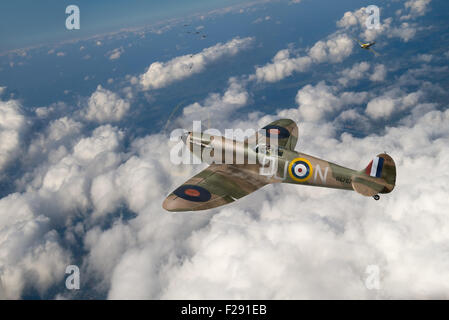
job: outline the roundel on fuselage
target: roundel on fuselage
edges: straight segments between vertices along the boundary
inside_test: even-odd
[[[290,169],[288,170],[290,177],[294,180],[300,182],[304,182],[308,180],[312,175],[313,171],[313,168],[311,164],[307,159],[303,158],[296,158],[291,161],[288,168]]]

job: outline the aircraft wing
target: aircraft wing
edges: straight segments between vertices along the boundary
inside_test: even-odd
[[[281,119],[273,122],[269,124],[264,127],[255,135],[247,139],[248,144],[256,145],[257,144],[264,140],[263,135],[267,138],[265,139],[267,144],[269,141],[270,137],[277,136],[278,140],[278,146],[279,146],[285,149],[294,150],[297,143],[298,137],[298,128],[296,122],[290,119]]]
[[[352,37],[352,39],[359,43],[360,46],[364,45],[363,44],[361,41],[356,38]]]
[[[269,183],[268,179],[258,174],[260,166],[256,165],[213,164],[208,167],[187,181],[171,193],[163,202],[163,208],[169,211],[193,211],[209,209],[221,206],[234,201],[247,195],[255,191]]]
[[[373,49],[372,48],[368,48],[368,50],[372,52],[377,56],[381,55]]]

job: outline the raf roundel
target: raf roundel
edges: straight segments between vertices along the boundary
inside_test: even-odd
[[[307,159],[301,158],[296,158],[291,161],[289,165],[289,174],[292,179],[299,182],[304,182],[306,181],[312,176],[313,168],[311,164]]]
[[[179,197],[186,200],[196,202],[206,202],[210,200],[211,198],[211,193],[206,189],[197,185],[183,185],[176,190],[172,193]]]
[[[263,128],[261,128],[265,130],[265,135],[268,139],[269,138],[272,136],[274,136],[278,138],[279,139],[285,139],[290,137],[290,132],[285,128],[280,126],[274,125],[268,125]]]

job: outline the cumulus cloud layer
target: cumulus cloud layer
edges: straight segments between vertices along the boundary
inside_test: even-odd
[[[372,100],[367,104],[366,109],[366,113],[371,117],[375,119],[384,118],[388,118],[393,115],[405,110],[411,107],[416,106],[420,98],[424,94],[420,91],[414,92],[407,94],[402,89],[395,88]]]
[[[100,84],[96,90],[91,96],[88,101],[87,109],[85,112],[85,118],[92,121],[96,121],[100,123],[111,122],[115,122],[121,120],[126,114],[130,107],[130,103],[127,101],[121,98],[115,93],[103,88]]]
[[[370,79],[372,81],[377,82],[385,80],[387,74],[387,70],[384,64],[377,64],[371,69],[371,64],[365,61],[359,62],[361,63],[356,63],[350,68],[345,69],[340,72],[341,76],[337,81],[344,86],[348,85],[354,80],[358,80],[366,78]]]
[[[4,169],[6,165],[16,157],[20,148],[21,136],[26,126],[25,117],[22,115],[20,103],[14,100],[7,101],[0,101],[0,168],[0,172]]]
[[[444,220],[446,202],[445,195],[449,190],[444,182],[448,177],[446,173],[430,176],[424,173],[427,165],[437,166],[448,159],[448,128],[444,125],[449,119],[449,112],[431,111],[413,125],[389,129],[384,135],[359,139],[346,135],[335,141],[321,129],[319,138],[308,125],[302,132],[310,150],[356,168],[362,168],[379,149],[389,148],[398,165],[398,186],[394,193],[375,203],[370,199],[358,197],[354,194],[329,190],[313,190],[296,186],[279,186],[267,188],[264,195],[256,194],[245,202],[245,206],[224,209],[211,220],[210,227],[189,238],[189,247],[195,254],[189,259],[173,269],[165,298],[264,298],[279,299],[302,298],[350,298],[447,297],[448,279],[445,272],[435,275],[448,266],[447,253],[443,245],[447,240],[446,229],[449,225],[438,225]],[[379,265],[382,277],[380,291],[369,291],[365,285],[367,265]],[[442,187],[432,196],[435,183]],[[412,173],[418,168],[421,173],[417,176]],[[293,209],[299,201],[301,209]],[[428,158],[427,152],[437,157]],[[410,147],[416,143],[420,148]],[[251,218],[254,213],[258,219]],[[327,143],[322,140],[331,138]]]
[[[107,53],[108,58],[111,60],[116,60],[120,58],[120,57],[124,52],[124,51],[123,47],[118,47],[120,48],[116,48],[111,51]]]
[[[390,38],[396,37],[401,39],[402,41],[407,42],[411,40],[415,35],[417,31],[417,27],[415,23],[405,22],[399,23],[391,17],[385,17],[381,16],[380,23],[377,28],[368,29],[366,26],[367,19],[371,13],[367,13],[365,6],[357,10],[346,12],[342,18],[337,23],[338,27],[351,32],[359,32],[359,37],[364,41],[373,41],[383,34]],[[424,14],[426,5],[420,2],[427,2],[427,0],[412,0],[407,2],[403,5],[405,9],[411,8],[409,14],[406,19],[401,18],[398,20],[404,20]],[[418,14],[419,12],[423,14]]]
[[[197,120],[209,121],[212,115],[214,122],[214,127],[224,127],[222,121],[226,121],[234,111],[246,105],[249,100],[249,95],[245,88],[244,83],[235,78],[228,79],[229,85],[225,92],[221,95],[217,93],[212,93],[201,103],[196,102],[183,108],[183,116],[179,124],[182,126],[188,126],[192,124],[192,121]]]
[[[404,6],[405,10],[408,10],[408,14],[401,16],[401,20],[406,20],[415,18],[424,15],[428,9],[428,5],[430,4],[431,0],[409,0],[405,2]]]
[[[249,78],[260,82],[277,82],[291,75],[296,72],[305,72],[315,63],[322,63],[327,62],[334,63],[342,61],[352,53],[353,47],[352,41],[346,34],[334,34],[324,41],[321,40],[317,42],[309,50],[307,56],[301,56],[291,57],[291,49],[286,49],[280,50],[273,58],[271,63],[256,68],[255,74],[250,76]]]
[[[347,105],[362,104],[367,99],[367,92],[343,92],[336,95],[337,89],[335,86],[329,86],[323,81],[314,86],[308,84],[299,90],[296,96],[296,102],[299,107],[299,115],[301,120],[312,121],[319,121],[332,118],[342,107]]]
[[[250,37],[244,38],[239,38],[237,37],[225,43],[219,43],[211,47],[207,48],[196,54],[180,56],[166,62],[155,62],[151,64],[145,73],[140,76],[140,83],[144,89],[159,89],[179,80],[184,79],[194,74],[204,71],[207,65],[217,60],[226,56],[232,56],[249,47],[254,39]]]

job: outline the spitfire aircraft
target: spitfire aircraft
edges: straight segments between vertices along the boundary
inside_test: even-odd
[[[354,38],[354,40],[358,42],[360,47],[360,48],[371,51],[372,52],[377,56],[380,54],[378,53],[372,48],[370,48],[376,44],[376,42],[372,42],[364,43],[359,40]]]
[[[242,141],[201,133],[193,132],[185,133],[182,139],[192,153],[204,160],[206,151],[212,154],[217,151],[223,156],[230,155],[232,163],[214,163],[187,181],[171,193],[163,202],[163,208],[169,211],[194,211],[215,208],[235,201],[271,183],[284,183],[323,187],[355,191],[359,194],[379,200],[379,193],[388,193],[392,191],[395,185],[396,177],[396,168],[393,159],[385,153],[379,154],[370,161],[366,168],[360,171],[350,169],[294,150],[298,139],[298,128],[295,122],[289,119],[280,119],[269,124],[250,137]],[[244,158],[240,163],[235,160]]]

